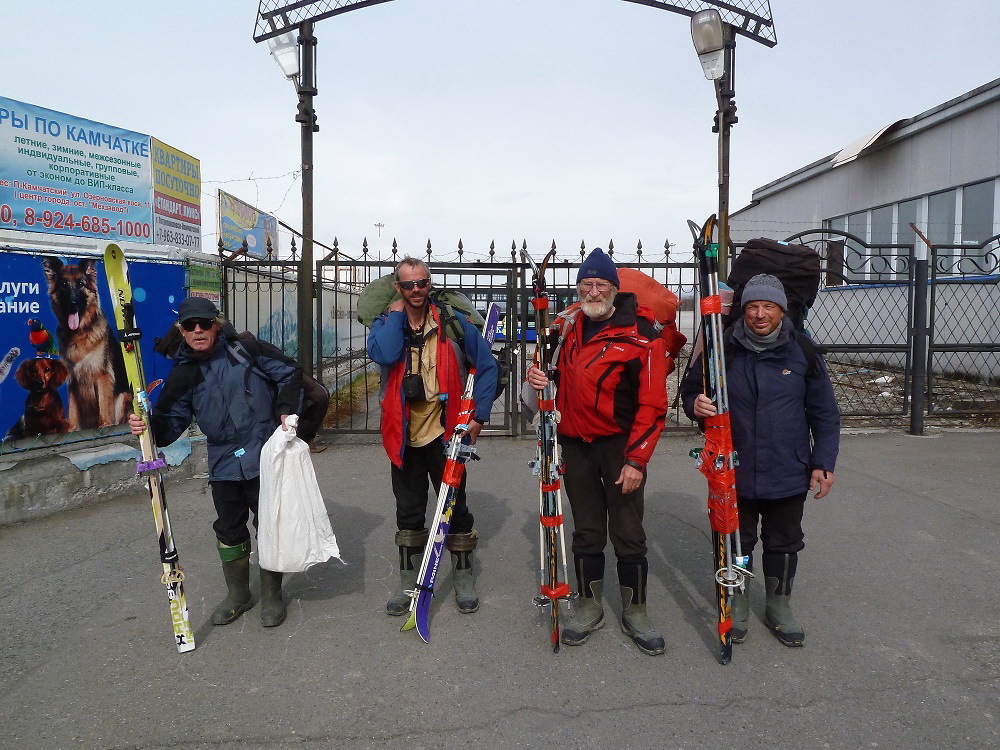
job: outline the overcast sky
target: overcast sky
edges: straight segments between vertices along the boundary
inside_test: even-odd
[[[507,257],[513,240],[541,253],[554,240],[562,254],[615,242],[616,253],[629,258],[640,239],[647,254],[660,259],[667,239],[686,257],[691,245],[685,219],[701,220],[716,208],[716,136],[710,131],[716,105],[712,86],[701,73],[684,16],[620,0],[398,0],[318,22],[319,131],[315,143],[316,239],[358,255],[365,236],[371,248],[387,253],[394,237],[403,252],[421,253],[430,238],[437,258],[450,257],[461,237],[468,257],[486,257],[491,240]],[[169,2],[38,0],[5,4],[0,95],[151,135],[202,161],[205,248],[216,243],[214,200],[219,187],[298,228],[301,220],[299,130],[294,118],[297,97],[262,45],[251,40],[258,3],[251,0],[174,0]],[[770,49],[744,38],[738,39],[736,91],[739,121],[732,130],[732,209],[748,204],[753,189],[833,152],[887,123],[910,117],[1000,76],[994,52],[1000,48],[1000,4],[995,0],[864,0],[771,0],[778,44]]]

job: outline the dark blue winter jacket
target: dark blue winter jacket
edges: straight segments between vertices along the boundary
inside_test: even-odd
[[[216,346],[207,358],[198,358],[186,344],[181,345],[175,366],[166,379],[151,418],[154,439],[158,445],[167,445],[177,439],[194,419],[207,438],[209,481],[237,481],[259,477],[260,449],[280,423],[280,414],[298,413],[301,393],[301,367],[291,362],[262,355],[255,357],[260,369],[232,353],[227,345],[226,332],[235,338],[235,330],[227,326],[219,336]]]
[[[839,449],[840,415],[826,364],[817,353],[814,377],[807,378],[808,363],[802,348],[793,335],[793,325],[784,317],[776,348],[757,353],[741,344],[739,335],[733,335],[731,344],[726,346],[728,391],[734,447],[738,453],[739,463],[736,470],[737,496],[748,499],[773,499],[789,497],[807,491],[812,469],[834,470]],[[702,360],[699,356],[680,385],[684,412],[693,420],[693,401],[702,391]]]

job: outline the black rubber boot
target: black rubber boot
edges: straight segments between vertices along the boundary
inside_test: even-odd
[[[400,530],[396,532],[396,541],[399,551],[399,561],[400,581],[398,590],[388,601],[386,605],[386,613],[391,616],[401,616],[408,613],[413,599],[409,592],[414,591],[424,549],[428,536],[428,530]]]
[[[447,534],[445,541],[445,546],[451,553],[453,569],[453,580],[455,599],[459,612],[464,613],[473,613],[479,610],[479,599],[475,590],[472,566],[472,553],[477,547],[478,536],[476,530],[465,533]]]
[[[277,627],[285,621],[287,614],[287,608],[282,598],[281,589],[283,573],[261,569],[260,573],[261,589],[261,622],[264,627]]]
[[[792,585],[797,565],[797,553],[786,554],[765,552],[762,559],[765,578],[765,589],[766,597],[765,622],[782,644],[791,647],[800,647],[804,645],[805,634],[803,630],[795,621],[790,605]]]
[[[665,641],[652,624],[646,612],[646,587],[648,571],[648,563],[644,557],[641,561],[632,563],[623,563],[619,561],[617,567],[621,593],[623,610],[621,628],[644,653],[651,655],[663,654],[665,650]]]
[[[249,564],[250,542],[235,546],[222,545],[221,541],[218,545],[224,576],[228,590],[227,596],[215,609],[212,614],[212,625],[225,625],[231,623],[237,619],[254,605],[249,585]]]
[[[561,639],[562,643],[571,646],[582,645],[592,633],[604,626],[604,614],[602,602],[605,561],[604,553],[594,555],[574,555],[574,566],[576,571],[579,595],[570,618],[563,627]],[[558,606],[558,602],[553,602],[553,606]]]

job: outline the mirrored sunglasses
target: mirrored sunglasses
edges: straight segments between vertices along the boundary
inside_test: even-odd
[[[401,281],[397,282],[400,288],[407,291],[411,291],[415,288],[423,289],[430,285],[432,279],[428,278],[424,278],[420,279],[407,281]]]

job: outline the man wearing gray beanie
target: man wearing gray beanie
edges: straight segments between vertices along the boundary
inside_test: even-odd
[[[792,585],[797,569],[798,554],[805,546],[801,522],[808,491],[817,488],[816,499],[826,497],[834,482],[834,470],[839,447],[840,415],[825,361],[807,335],[796,331],[785,314],[788,302],[782,282],[773,275],[760,274],[747,281],[740,299],[744,316],[724,333],[728,393],[733,442],[739,458],[736,474],[741,546],[748,570],[752,568],[759,523],[766,602],[764,621],[784,646],[804,646],[804,629],[796,623],[790,608]],[[684,410],[692,420],[701,420],[717,413],[712,401],[703,392],[702,360],[699,356],[692,365],[680,388]],[[732,606],[732,640],[742,643],[748,635],[750,600],[745,592],[735,591]]]

